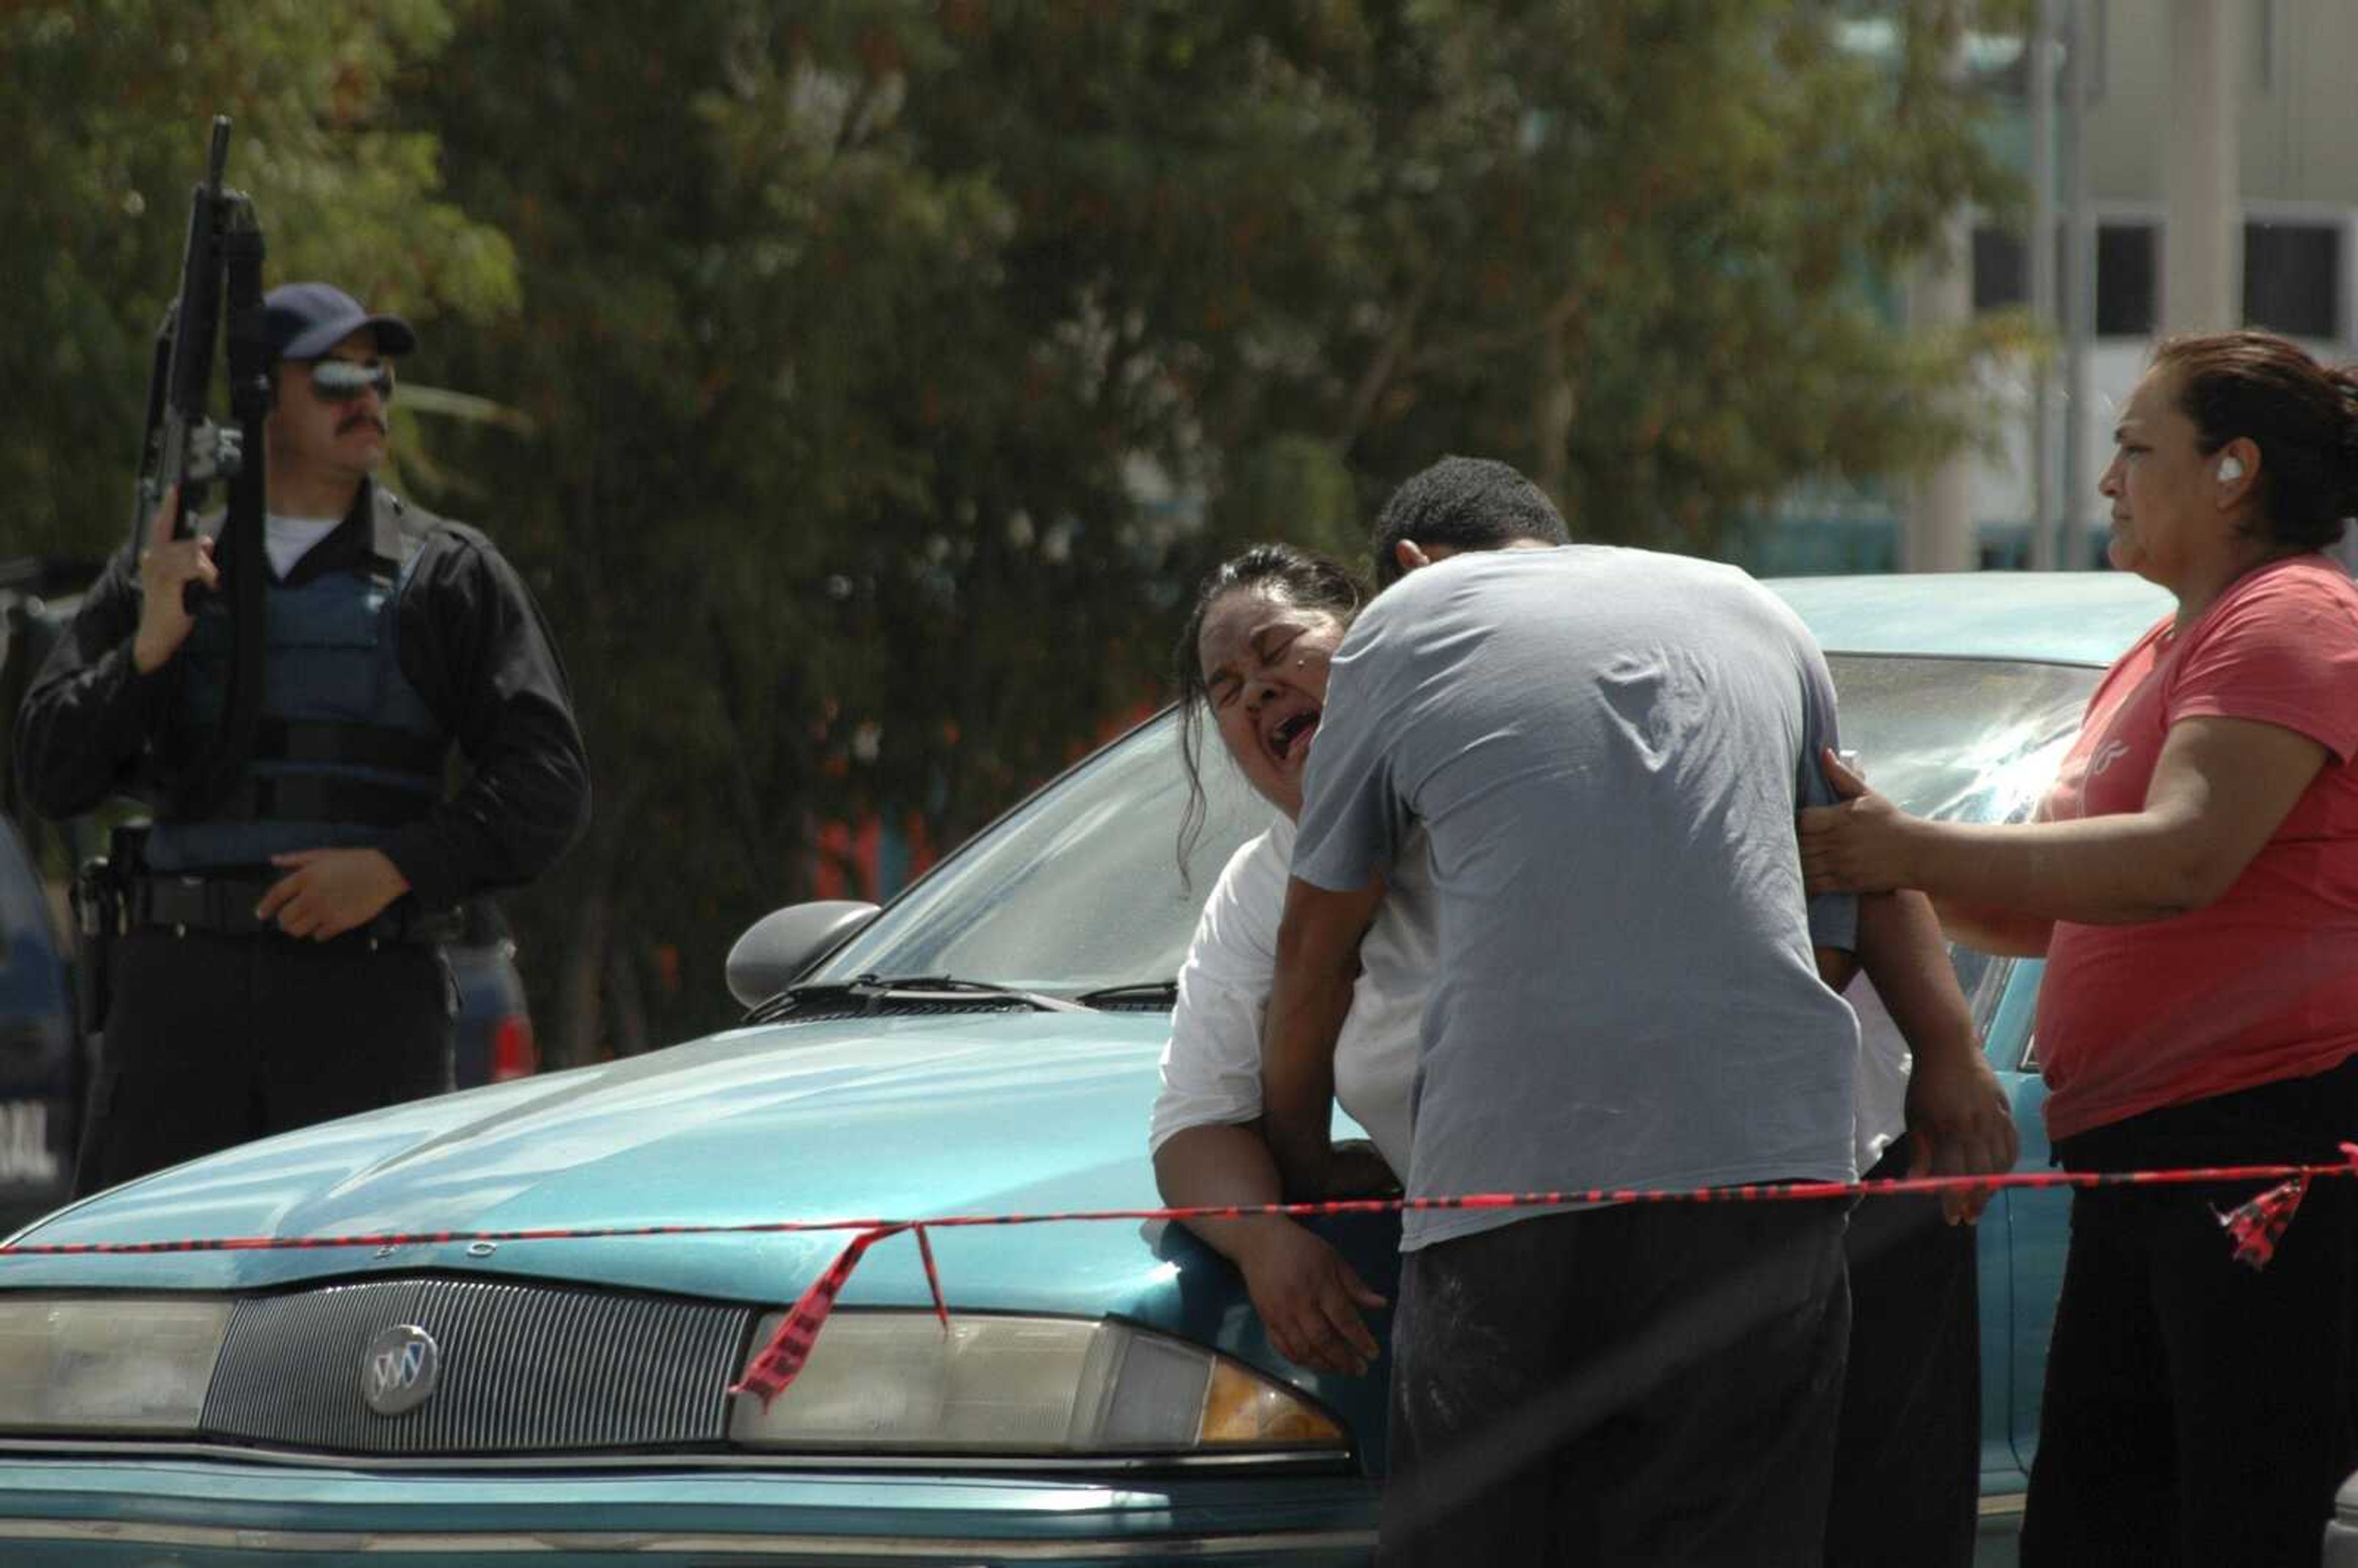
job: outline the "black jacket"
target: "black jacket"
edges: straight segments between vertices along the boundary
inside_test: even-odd
[[[525,883],[546,869],[578,838],[589,820],[590,787],[587,761],[555,643],[522,580],[484,535],[462,524],[435,521],[397,609],[401,668],[455,739],[471,769],[462,786],[422,822],[402,828],[384,849],[426,910],[451,907],[474,892]],[[116,794],[147,797],[156,783],[154,745],[178,686],[174,662],[142,676],[131,658],[142,599],[135,554],[128,547],[111,560],[27,692],[13,742],[21,787],[33,808],[52,818],[82,815]],[[360,562],[371,550],[371,507],[405,505],[382,487],[365,483],[352,511],[336,529],[297,561],[285,581],[294,583]]]

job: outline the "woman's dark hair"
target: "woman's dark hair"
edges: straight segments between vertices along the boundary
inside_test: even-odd
[[[2261,450],[2256,495],[2260,521],[2269,543],[2299,549],[2329,548],[2341,538],[2344,521],[2358,513],[2358,370],[2328,368],[2285,338],[2263,331],[2241,330],[2167,340],[2155,351],[2153,365],[2174,375],[2179,406],[2196,427],[2200,449],[2207,454],[2239,438],[2251,439]]]
[[[1347,625],[1368,597],[1361,584],[1345,567],[1331,558],[1282,543],[1258,544],[1217,566],[1201,581],[1174,653],[1174,680],[1176,687],[1181,761],[1190,790],[1178,837],[1178,855],[1182,876],[1206,820],[1206,804],[1202,781],[1201,714],[1208,703],[1208,690],[1201,665],[1199,644],[1204,622],[1211,606],[1233,590],[1253,590],[1296,607],[1329,612]]]

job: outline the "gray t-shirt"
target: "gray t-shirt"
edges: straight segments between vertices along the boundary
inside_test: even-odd
[[[1854,946],[1855,900],[1804,900],[1795,834],[1796,806],[1829,799],[1815,758],[1836,741],[1834,697],[1822,654],[1792,612],[1738,569],[1676,556],[1579,546],[1463,555],[1413,572],[1364,611],[1338,651],[1307,774],[1293,875],[1333,891],[1366,886],[1416,821],[1428,830],[1440,968],[1423,1019],[1407,1187],[1412,1196],[1608,1186],[1664,1189],[1778,1180],[1850,1179],[1857,1023],[1848,1005],[1818,979],[1812,946]],[[1494,1227],[1532,1210],[1412,1212],[1404,1249]]]

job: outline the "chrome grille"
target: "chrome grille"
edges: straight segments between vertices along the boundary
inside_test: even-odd
[[[201,1423],[207,1436],[319,1451],[414,1455],[633,1449],[718,1443],[725,1432],[727,1387],[740,1369],[752,1317],[751,1308],[543,1284],[426,1276],[359,1281],[242,1301],[235,1309],[208,1395]],[[400,1324],[422,1326],[440,1347],[439,1387],[419,1407],[396,1416],[379,1416],[363,1402],[361,1373],[373,1338]]]

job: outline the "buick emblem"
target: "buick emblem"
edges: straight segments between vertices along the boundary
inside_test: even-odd
[[[361,1391],[369,1409],[379,1416],[396,1417],[423,1403],[435,1390],[438,1380],[440,1351],[434,1338],[422,1327],[407,1324],[384,1329],[373,1339],[365,1352],[361,1373]]]

